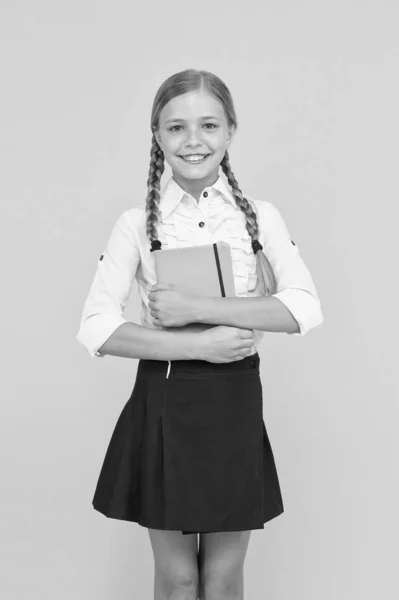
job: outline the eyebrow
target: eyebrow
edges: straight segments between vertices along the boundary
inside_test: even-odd
[[[165,121],[165,123],[174,122],[185,122],[185,120],[184,119],[176,118],[172,118],[174,119],[169,119]],[[200,118],[200,119],[205,120],[212,119],[221,121],[219,120],[222,120],[218,117],[210,115],[211,116],[205,116]]]

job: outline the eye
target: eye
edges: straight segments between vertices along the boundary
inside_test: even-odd
[[[218,125],[211,123],[207,123],[203,126],[207,129],[213,130],[214,129],[218,128]],[[176,125],[169,128],[168,127],[168,131],[174,132],[178,132],[182,127],[181,125]]]

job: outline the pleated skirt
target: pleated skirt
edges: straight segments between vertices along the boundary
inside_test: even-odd
[[[184,534],[263,529],[266,522],[281,514],[284,509],[275,461],[263,417],[263,393],[260,375],[260,359],[258,353],[228,364],[195,360],[161,361],[140,359],[133,390],[118,419],[107,448],[93,498],[93,508],[108,517],[134,522],[149,528],[180,531]]]

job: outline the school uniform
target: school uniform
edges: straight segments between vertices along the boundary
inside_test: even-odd
[[[164,361],[140,359],[132,392],[118,419],[108,446],[93,498],[93,507],[107,517],[136,522],[148,528],[175,530],[190,533],[263,529],[266,522],[282,513],[284,509],[276,467],[263,416],[263,401],[258,348],[265,332],[254,329],[255,346],[251,354],[240,361],[221,363],[193,360]],[[92,357],[102,358],[99,348],[126,319],[123,314],[133,282],[137,281],[141,304],[141,324],[155,329],[148,305],[149,288],[156,283],[154,256],[146,231],[145,202],[138,207],[128,209],[119,217],[99,258],[93,281],[84,305],[77,338]],[[215,184],[204,189],[198,202],[171,177],[161,189],[160,209],[161,219],[157,229],[162,249],[192,246],[224,241],[231,246],[236,297],[256,296],[256,259],[245,224],[245,215],[237,206],[228,183],[220,175]],[[302,335],[323,322],[319,298],[313,280],[279,211],[270,201],[252,199],[245,195],[257,215],[260,241],[274,271],[278,286],[275,296],[285,304],[299,324],[299,332],[291,335]]]

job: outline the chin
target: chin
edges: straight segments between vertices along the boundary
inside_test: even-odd
[[[214,169],[209,171],[201,173],[188,173],[175,170],[174,170],[182,179],[189,180],[205,180],[211,176],[214,172]]]

